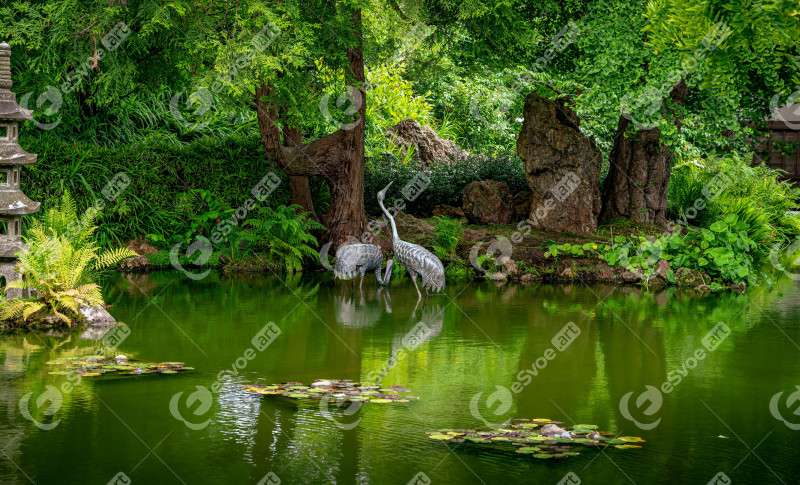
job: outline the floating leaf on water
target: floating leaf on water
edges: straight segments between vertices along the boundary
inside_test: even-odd
[[[454,438],[453,437],[449,435],[437,434],[431,434],[433,435],[429,435],[429,438],[437,440],[448,440],[452,438]]]
[[[467,441],[480,445],[487,444],[494,444],[494,448],[504,447],[506,444],[515,446],[515,452],[522,454],[527,454],[542,459],[563,459],[580,454],[572,448],[579,446],[587,448],[594,448],[605,447],[608,443],[627,446],[617,448],[626,449],[630,446],[637,449],[638,445],[628,445],[621,439],[604,437],[614,434],[595,431],[598,426],[588,425],[562,426],[570,434],[570,438],[542,436],[536,426],[530,424],[550,422],[558,423],[544,418],[537,418],[530,421],[514,419],[502,424],[500,428],[492,430],[479,429],[471,430],[438,430],[435,434],[454,437],[450,440]],[[631,437],[624,438],[633,442],[645,441],[640,438]]]
[[[624,445],[615,445],[614,447],[618,449],[638,449],[642,448],[642,446],[636,445],[626,444],[622,444]]]
[[[192,368],[184,368],[182,363],[175,362],[171,363],[162,363],[140,362],[127,361],[118,363],[115,357],[98,355],[96,356],[73,357],[67,358],[55,359],[47,363],[54,365],[63,365],[67,370],[65,374],[69,371],[77,371],[80,375],[92,377],[113,372],[119,372],[125,375],[149,373],[162,373],[173,374],[183,370],[192,370]]]
[[[381,404],[400,402],[406,403],[411,399],[417,399],[412,396],[405,396],[401,399],[397,390],[388,388],[377,391],[377,386],[359,386],[351,381],[325,379],[316,381],[310,387],[297,382],[289,382],[281,384],[265,385],[261,384],[242,386],[245,391],[254,392],[264,395],[279,395],[290,398],[299,399],[306,399],[310,398],[319,399],[327,396],[340,404],[344,402],[369,402]]]
[[[647,441],[640,437],[622,436],[624,437],[619,437],[618,439],[624,442],[643,442]]]

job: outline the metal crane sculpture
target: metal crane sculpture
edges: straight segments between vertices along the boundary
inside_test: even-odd
[[[384,278],[382,278],[380,272],[383,265],[383,253],[379,247],[371,244],[359,244],[361,243],[342,246],[337,250],[334,271],[334,277],[340,279],[354,279],[359,272],[361,276],[359,287],[363,287],[363,282],[366,271],[375,270],[377,280],[380,285],[388,285],[390,280],[393,266],[393,262],[391,259],[387,261]]]
[[[414,284],[420,300],[421,294],[416,279],[419,274],[427,296],[429,291],[442,291],[445,287],[445,274],[442,262],[432,253],[419,245],[403,241],[399,238],[394,218],[387,210],[383,203],[386,193],[392,182],[390,182],[385,188],[378,193],[378,201],[382,210],[389,220],[392,227],[394,256],[397,260],[408,272]]]

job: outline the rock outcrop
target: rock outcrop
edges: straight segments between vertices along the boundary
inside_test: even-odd
[[[470,154],[457,146],[454,141],[441,138],[428,126],[423,127],[415,120],[407,119],[398,123],[386,132],[387,138],[394,143],[402,148],[401,156],[405,157],[409,146],[413,146],[415,157],[421,160],[424,167],[428,167],[435,162],[466,159]]]
[[[463,208],[465,214],[469,221],[474,224],[508,224],[512,222],[513,208],[513,199],[506,183],[493,181],[483,181],[479,182],[473,182],[466,186],[462,194]]]
[[[566,103],[566,98],[550,100],[531,93],[526,98],[524,109],[524,121],[517,143],[517,153],[523,159],[525,171],[532,193],[530,217],[534,227],[559,232],[585,233],[596,232],[598,216],[601,208],[601,200],[598,185],[601,167],[601,154],[595,143],[580,131],[578,117]]]
[[[463,209],[444,204],[440,204],[434,207],[433,214],[435,216],[444,216],[456,219],[465,217]]]

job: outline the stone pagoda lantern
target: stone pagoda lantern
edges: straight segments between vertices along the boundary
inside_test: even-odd
[[[17,104],[15,94],[9,90],[12,86],[10,62],[11,46],[3,41],[0,45],[0,286],[5,286],[8,282],[21,279],[22,275],[14,270],[17,264],[16,252],[27,248],[21,240],[21,217],[39,211],[40,203],[30,200],[20,189],[20,176],[22,166],[35,163],[38,155],[28,153],[18,145],[18,128],[20,121],[32,118],[32,111],[24,109]],[[9,291],[8,298],[21,297],[25,292],[16,289]]]

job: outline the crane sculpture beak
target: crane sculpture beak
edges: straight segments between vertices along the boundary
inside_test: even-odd
[[[389,183],[385,188],[378,192],[378,197],[381,201],[382,200],[384,199],[389,188],[392,184],[394,182],[389,182]]]

